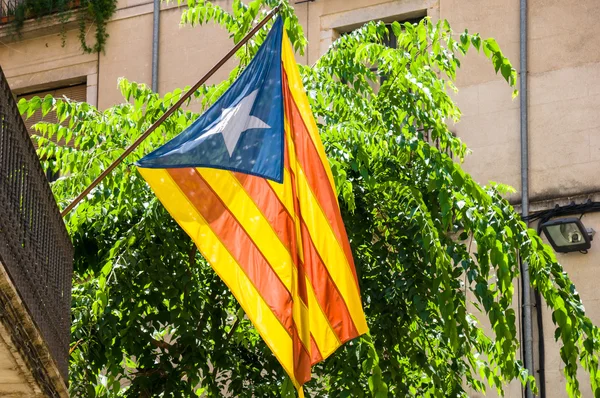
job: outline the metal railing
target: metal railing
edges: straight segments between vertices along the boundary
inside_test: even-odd
[[[18,13],[23,13],[21,20],[41,17],[59,12],[67,11],[81,6],[81,0],[36,0],[29,5],[24,7],[21,6],[25,4],[26,0],[0,0],[0,25],[9,23],[13,21]]]
[[[70,338],[70,318],[73,248],[52,193],[3,72],[0,67],[0,266],[4,267],[51,353],[64,380],[68,380],[68,361]]]
[[[18,9],[19,4],[23,3],[25,0],[0,0],[0,25],[8,23],[12,21]]]

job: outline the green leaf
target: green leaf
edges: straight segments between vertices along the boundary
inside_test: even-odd
[[[481,47],[481,38],[477,35],[475,35],[471,37],[471,42],[474,47],[479,51]]]
[[[44,99],[42,105],[42,116],[46,116],[51,109],[52,109],[54,102],[54,101],[51,95],[49,93]]]
[[[26,99],[22,98],[21,98],[18,103],[18,109],[20,114],[24,114],[28,109],[29,107],[29,103]]]
[[[502,63],[501,67],[501,71],[502,75],[508,83],[509,82],[510,82],[512,71],[512,66],[508,63]]]

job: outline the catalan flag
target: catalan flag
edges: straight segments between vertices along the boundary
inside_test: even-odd
[[[311,378],[311,366],[329,356],[341,345],[367,331],[353,258],[340,213],[331,172],[303,86],[291,45],[283,28],[283,21],[279,17],[257,54],[240,76],[215,104],[182,133],[138,162],[138,169],[168,211],[193,240],[205,258],[230,289],[256,328],[303,396],[302,385]]]

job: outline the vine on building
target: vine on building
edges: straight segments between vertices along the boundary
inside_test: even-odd
[[[14,28],[14,32],[17,36],[21,35],[26,22],[30,20],[55,19],[61,26],[60,34],[64,45],[66,41],[66,34],[69,24],[76,23],[78,28],[78,35],[82,50],[87,53],[96,53],[103,52],[109,35],[106,28],[108,22],[116,10],[118,0],[24,0],[16,2],[14,6],[8,5],[4,15],[0,19],[0,24],[9,24]],[[92,31],[93,40],[90,44],[89,36]]]

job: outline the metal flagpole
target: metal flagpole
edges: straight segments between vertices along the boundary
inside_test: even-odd
[[[280,8],[279,4],[262,20],[209,71],[189,90],[173,105],[139,137],[103,172],[79,195],[60,213],[63,218],[82,200],[135,149],[158,127],[170,116],[188,99],[228,60],[245,44],[270,20],[276,15]]]

